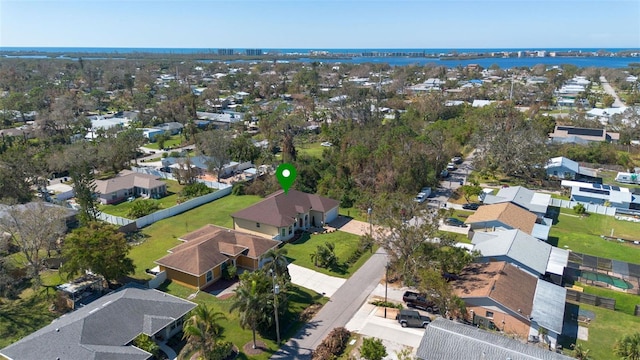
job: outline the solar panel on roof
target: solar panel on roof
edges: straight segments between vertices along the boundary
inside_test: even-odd
[[[602,188],[608,190],[609,190],[612,188],[608,185],[602,185]]]
[[[610,192],[606,190],[601,190],[589,188],[580,187],[579,190],[582,192],[597,194],[602,195],[610,195]]]
[[[572,135],[587,136],[602,137],[604,132],[604,129],[597,129],[577,128],[573,128],[571,129],[567,129],[568,133]]]
[[[616,186],[611,186],[611,189],[615,191],[620,191],[620,187]]]
[[[599,184],[594,183],[594,184],[591,185],[595,188],[599,188],[597,189],[601,188],[601,185]]]

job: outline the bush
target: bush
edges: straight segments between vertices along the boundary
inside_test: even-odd
[[[159,346],[146,334],[139,334],[134,340],[134,345],[137,347],[150,353],[157,358],[159,354],[160,350]]]
[[[585,206],[583,204],[579,203],[573,207],[573,209],[576,214],[581,215],[585,214],[586,210]]]
[[[233,185],[231,194],[237,196],[241,195],[245,195],[245,184],[243,183],[237,183]]]
[[[155,201],[147,199],[137,201],[133,203],[127,214],[128,218],[136,219],[145,216],[154,212],[159,209],[159,205]]]
[[[371,301],[370,304],[377,306],[390,308],[403,309],[403,305],[402,304],[398,304],[391,302],[387,301],[387,302],[380,300],[374,300],[376,301]]]
[[[360,351],[362,357],[368,360],[382,360],[386,355],[387,357],[387,352],[385,347],[380,339],[369,338],[365,338],[361,346]]]
[[[312,353],[312,360],[323,360],[334,359],[343,352],[350,337],[351,333],[344,327],[339,327],[333,329],[317,348]]]
[[[196,182],[189,184],[185,185],[180,194],[184,201],[185,200],[201,196],[206,195],[213,191],[203,183]]]
[[[227,341],[219,341],[211,352],[207,354],[207,360],[224,360],[228,358],[234,351],[232,342]]]
[[[222,270],[222,276],[223,278],[228,280],[235,279],[237,275],[237,267],[233,265],[229,265]]]

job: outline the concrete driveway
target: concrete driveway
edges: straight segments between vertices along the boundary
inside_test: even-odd
[[[329,298],[346,282],[346,279],[330,276],[293,264],[289,264],[288,268],[292,283],[312,290]]]
[[[374,225],[370,227],[369,223],[357,220],[347,217],[339,215],[337,219],[326,225],[332,228],[349,233],[360,236],[370,233],[371,229],[375,233],[377,233],[379,227]]]

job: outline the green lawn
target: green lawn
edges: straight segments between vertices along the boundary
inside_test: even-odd
[[[609,298],[614,298],[616,302],[615,310],[621,312],[625,313],[629,315],[634,315],[635,307],[636,304],[640,304],[640,295],[630,294],[605,288],[598,287],[586,285],[580,283],[576,283],[575,285],[583,287],[583,292],[586,293]]]
[[[187,233],[208,224],[213,224],[230,228],[234,225],[230,214],[263,200],[257,196],[239,196],[229,195],[186,212],[157,222],[146,227],[142,230],[142,234],[147,238],[145,242],[132,248],[130,254],[136,266],[135,278],[148,279],[149,277],[145,272],[145,268],[151,268],[155,266],[154,261],[167,254],[167,250],[179,244],[178,238]]]
[[[593,360],[608,360],[614,358],[612,355],[614,342],[625,335],[633,332],[640,328],[640,317],[633,316],[619,311],[614,311],[584,304],[580,304],[580,308],[591,311],[595,314],[595,319],[592,320],[588,327],[589,333],[588,341],[584,341],[578,340],[578,343],[582,343],[586,349],[590,349],[590,355]]]
[[[288,243],[284,247],[288,252],[287,256],[294,264],[311,269],[329,275],[343,278],[347,278],[357,270],[367,260],[376,249],[375,247],[372,252],[366,252],[361,256],[359,260],[350,266],[346,266],[345,262],[357,249],[360,237],[355,235],[339,231],[331,233],[314,235],[304,234],[302,238],[295,243]],[[333,269],[327,269],[315,266],[310,255],[315,252],[317,246],[325,244],[326,241],[335,244],[335,252],[338,259],[339,266]]]
[[[8,300],[4,299],[0,304],[0,349],[35,331],[48,324],[54,319],[59,316],[48,309],[52,302],[55,291],[51,288],[43,288],[36,295],[32,291],[28,291],[16,300]]]
[[[230,308],[232,303],[232,299],[221,300],[205,292],[199,292],[198,295],[191,301],[211,307],[216,311],[222,312],[226,318],[219,323],[224,328],[223,335],[227,341],[232,341],[240,350],[247,343],[252,342],[252,333],[250,329],[242,329],[239,324],[239,316],[238,312],[230,312]],[[310,290],[293,285],[289,291],[289,313],[280,320],[281,327],[280,331],[283,342],[294,335],[303,324],[297,321],[297,315],[311,304],[316,303],[324,304],[329,300]],[[271,334],[265,334],[265,338],[257,332],[257,338],[265,342],[267,349],[263,354],[256,356],[250,358],[254,359],[268,359],[277,349],[275,342],[275,333]],[[169,281],[160,287],[161,290],[182,298],[186,298],[195,291]],[[239,359],[247,359],[247,355],[241,354]]]
[[[599,235],[611,235],[611,229],[614,229],[614,236],[634,240],[640,240],[640,224],[636,223],[618,220],[610,216],[591,214],[586,217],[579,217],[574,214],[564,213],[565,210],[573,211],[569,209],[563,209],[558,219],[558,223],[551,228],[549,239],[551,244],[561,248],[569,249],[576,252],[607,258],[636,263],[640,263],[640,246],[604,240]]]
[[[182,141],[182,137],[180,134],[176,135],[171,136],[169,140],[165,141],[164,146],[166,148],[173,148],[178,147],[181,145]],[[148,143],[143,146],[147,148],[159,150],[159,147],[157,142],[152,142],[154,143]]]
[[[350,208],[339,208],[339,213],[340,215],[350,217],[356,220],[367,222],[369,221],[367,212],[359,209],[357,208],[352,207]]]
[[[159,199],[148,199],[158,204],[160,209],[165,209],[176,205],[178,197],[184,186],[179,184],[177,181],[167,180],[163,180],[167,185],[167,196]],[[134,201],[130,202],[126,200],[118,204],[112,205],[100,205],[99,209],[103,212],[112,215],[127,218],[127,214],[134,203],[143,200],[142,198],[138,197]]]
[[[328,148],[327,147],[323,147],[320,143],[306,143],[304,144],[300,144],[300,145],[296,147],[296,149],[299,153],[318,158],[321,158],[324,150]]]

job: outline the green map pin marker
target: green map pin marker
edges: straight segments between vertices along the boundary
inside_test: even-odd
[[[279,165],[276,171],[276,176],[286,195],[291,187],[295,179],[297,174],[296,170],[294,166],[288,163],[284,163]]]

